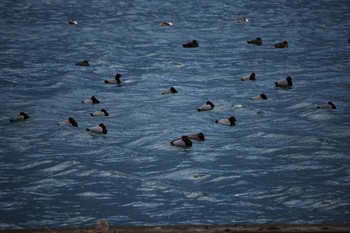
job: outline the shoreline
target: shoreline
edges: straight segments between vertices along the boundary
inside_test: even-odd
[[[335,233],[350,232],[350,224],[258,224],[242,225],[238,224],[226,225],[180,225],[158,226],[109,226],[107,222],[105,222],[106,225],[99,225],[99,223],[95,226],[84,228],[79,227],[73,228],[47,228],[49,227],[34,229],[8,229],[0,230],[0,233],[66,233],[171,233],[191,233],[195,232],[200,233],[213,233],[242,232],[246,233],[267,232],[286,233],[290,232],[292,233],[299,232],[297,233],[308,232],[330,232]]]

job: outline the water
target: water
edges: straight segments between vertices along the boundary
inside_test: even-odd
[[[349,75],[350,55],[349,33],[350,23],[350,6],[347,1],[187,1],[70,1],[5,1],[0,2],[0,96],[2,100],[0,114],[0,155],[1,159],[0,182],[0,228],[53,227],[87,226],[104,217],[111,225],[215,224],[252,223],[347,223],[350,216],[350,165],[349,161],[350,113]],[[191,149],[175,148],[168,142],[185,134],[203,132],[207,139],[203,142],[194,142]],[[90,134],[84,130],[101,122],[107,126],[108,134],[103,136]],[[286,90],[274,88],[274,81],[292,76],[294,83],[293,88]],[[8,119],[21,111],[29,112],[30,120],[12,125]],[[237,118],[237,126],[229,127],[215,124],[216,119],[232,116]],[[211,112],[197,112],[196,108],[209,99],[217,105]],[[104,79],[112,79],[117,72],[122,74],[122,86],[104,85]],[[110,112],[109,118],[93,118],[88,114],[104,107]],[[80,123],[78,128],[56,124],[73,116]],[[199,40],[199,48],[185,50],[181,44],[194,39]],[[322,110],[315,107],[330,100],[337,106],[337,110]],[[256,82],[242,82],[239,78],[254,71],[258,77]],[[94,94],[100,101],[99,105],[85,105],[80,102]],[[288,39],[289,49],[274,49],[272,44]],[[263,38],[263,46],[248,45],[245,41],[257,37]],[[249,98],[264,92],[269,96],[268,101],[254,101]],[[172,95],[160,95],[169,86],[174,86],[179,93]],[[74,64],[85,59],[90,60],[90,67],[79,67]],[[238,24],[235,20],[245,15],[249,20],[247,25]],[[161,27],[160,23],[166,20],[173,21],[173,27]],[[79,23],[74,26],[66,24],[69,19],[76,19]]]

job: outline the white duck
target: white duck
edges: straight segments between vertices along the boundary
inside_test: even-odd
[[[183,135],[185,136],[183,136],[180,138],[174,140],[170,142],[171,144],[172,145],[182,147],[192,147],[192,141],[188,138],[190,137]]]
[[[94,133],[103,134],[107,134],[107,130],[106,126],[102,123],[101,123],[97,126],[86,128],[86,130]]]
[[[99,111],[97,111],[90,113],[90,116],[96,117],[100,117],[109,116],[109,114],[106,109],[103,108]]]
[[[235,117],[232,116],[227,119],[222,119],[216,120],[216,123],[223,125],[234,126],[236,121]]]
[[[94,96],[93,96],[90,98],[82,101],[82,103],[87,104],[97,104],[101,102]]]
[[[200,111],[205,111],[212,110],[215,106],[211,101],[207,101],[206,103],[200,106],[197,110]]]

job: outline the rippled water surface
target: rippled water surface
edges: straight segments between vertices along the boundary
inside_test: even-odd
[[[3,0],[0,4],[0,125],[1,129],[0,138],[0,228],[88,226],[104,217],[111,225],[216,224],[251,223],[347,223],[350,218],[350,148],[349,144],[350,132],[350,43],[350,6],[347,0],[331,1],[172,1],[130,1],[25,1]],[[193,148],[180,148],[170,145],[170,141],[183,135],[204,132],[206,140],[202,142],[193,141]],[[103,122],[109,130],[107,136],[88,133],[85,129]],[[276,88],[274,82],[289,75],[293,78],[293,87],[287,90]],[[27,112],[31,118],[24,122],[10,123],[9,119],[22,111]],[[237,123],[234,127],[219,125],[214,120],[235,116]],[[197,108],[209,99],[216,105],[212,111],[198,113]],[[111,115],[104,118],[93,118],[88,114],[105,107]],[[104,79],[113,79],[116,73],[122,74],[122,85],[105,85]],[[80,102],[94,94],[102,103],[95,105],[87,105]],[[78,128],[57,124],[63,122],[72,116],[80,123]],[[332,101],[338,106],[336,110],[318,109],[317,105]],[[195,39],[199,42],[199,48],[185,49],[181,44]],[[245,41],[258,37],[263,39],[263,46],[248,45]],[[274,49],[273,44],[286,40],[290,43],[288,49]],[[240,78],[255,71],[257,80],[242,82]],[[160,94],[172,85],[179,92],[170,96]],[[75,63],[86,59],[91,63],[89,67],[76,67]],[[249,99],[264,92],[269,99],[262,101]],[[244,15],[250,20],[247,24],[240,24],[236,20]],[[160,23],[167,20],[173,21],[173,27],[161,27]],[[68,25],[68,19],[77,19],[78,25]]]

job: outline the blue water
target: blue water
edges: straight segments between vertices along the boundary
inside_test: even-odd
[[[350,67],[350,5],[347,0],[331,1],[229,1],[128,0],[122,1],[24,1],[2,0],[0,4],[0,128],[0,228],[53,227],[88,226],[103,218],[111,225],[218,224],[281,223],[348,223],[350,218],[350,81],[349,77]],[[182,135],[203,132],[207,139],[203,142],[193,142],[193,147],[188,149],[171,146],[170,141]],[[108,134],[101,136],[86,132],[84,128],[97,125],[102,122],[108,127]],[[289,75],[293,77],[293,88],[286,90],[275,88],[274,82]],[[233,127],[215,124],[215,120],[232,116],[236,116],[237,124]],[[22,111],[28,112],[30,119],[19,123],[10,123],[9,119]],[[197,108],[209,99],[217,106],[211,112],[196,112]],[[122,86],[104,84],[104,79],[112,79],[117,72],[122,74]],[[92,118],[89,113],[105,107],[111,115],[106,118]],[[72,116],[80,123],[78,128],[57,124]],[[80,102],[94,94],[101,102],[97,105],[87,105]],[[183,49],[182,44],[193,39],[199,41],[199,48]],[[317,109],[316,106],[333,100],[336,110]],[[253,82],[242,82],[240,78],[255,71],[257,80]],[[288,49],[273,49],[273,44],[286,40],[290,43]],[[263,39],[263,46],[248,45],[245,41],[258,37]],[[265,92],[269,99],[265,101],[254,101],[249,98]],[[179,92],[173,95],[160,94],[173,85]],[[76,67],[75,63],[85,59],[91,63],[89,67]],[[173,21],[173,27],[161,27],[160,23],[167,20]],[[247,24],[238,24],[237,19],[244,16],[250,20]],[[66,24],[69,19],[77,19],[78,25]]]

